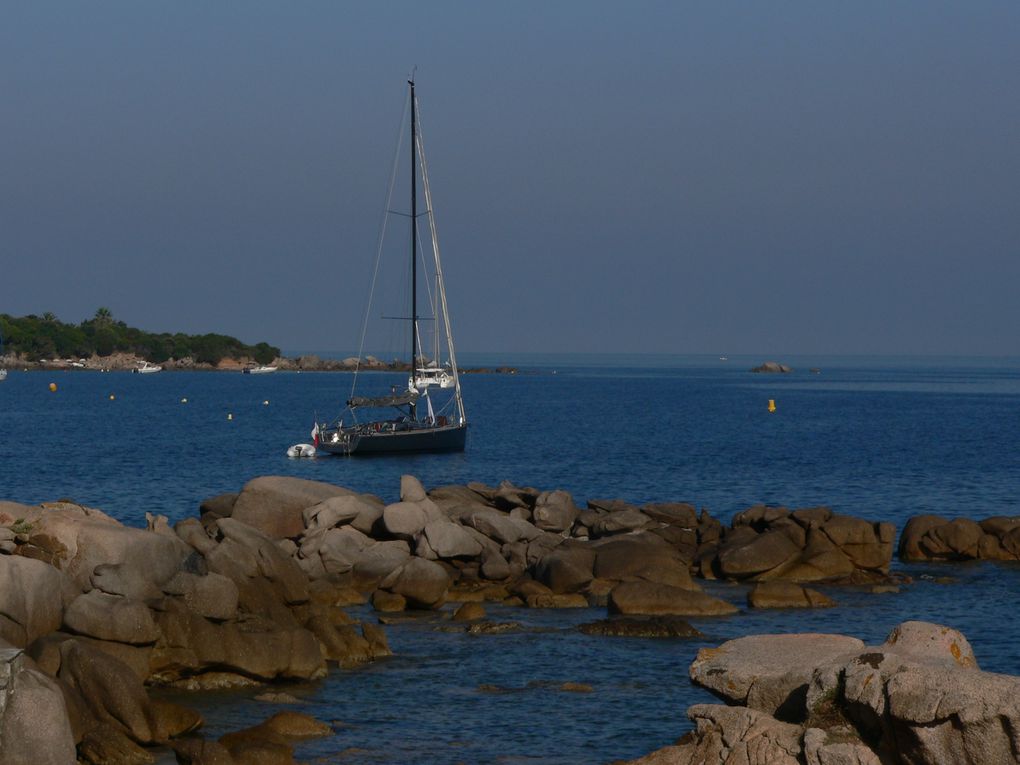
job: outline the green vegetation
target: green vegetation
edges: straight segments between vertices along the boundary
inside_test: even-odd
[[[280,349],[263,342],[256,345],[248,345],[233,337],[217,334],[192,335],[148,332],[127,326],[124,322],[115,320],[108,308],[100,307],[94,317],[77,325],[64,323],[48,312],[40,316],[13,317],[0,313],[0,334],[3,338],[3,353],[23,354],[30,362],[45,359],[108,356],[116,352],[129,353],[158,364],[168,360],[189,357],[200,363],[216,364],[223,358],[253,358],[257,363],[267,364],[280,355]]]

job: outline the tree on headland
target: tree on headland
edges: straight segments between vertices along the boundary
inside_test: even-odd
[[[109,308],[100,307],[92,318],[75,325],[62,322],[49,312],[40,316],[13,317],[0,313],[0,323],[5,341],[4,353],[23,354],[30,362],[44,359],[89,357],[94,354],[105,357],[117,352],[135,355],[154,363],[163,363],[172,358],[181,359],[189,357],[200,363],[216,365],[223,359],[253,359],[259,363],[268,363],[280,355],[280,349],[263,342],[256,345],[248,345],[233,337],[217,334],[193,336],[180,333],[152,333],[128,326],[124,321],[115,321]]]
[[[94,320],[97,325],[102,326],[106,326],[112,323],[113,319],[111,310],[106,307],[99,307],[95,313]]]

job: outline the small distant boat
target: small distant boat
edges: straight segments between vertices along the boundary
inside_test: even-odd
[[[4,381],[7,376],[7,369],[0,367],[0,381]],[[3,339],[1,334],[0,337],[0,357],[2,357]]]
[[[242,371],[243,374],[266,374],[275,372],[278,370],[278,366],[264,365],[253,366],[245,367]]]
[[[144,374],[150,374],[163,371],[162,366],[153,364],[144,360],[140,366],[132,370],[133,373]]]
[[[290,458],[312,458],[316,456],[317,449],[313,444],[302,443],[291,446],[287,450],[287,456]]]

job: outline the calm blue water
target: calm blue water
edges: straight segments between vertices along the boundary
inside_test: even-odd
[[[328,481],[395,499],[401,473],[415,473],[428,486],[477,480],[569,489],[579,499],[616,496],[637,502],[687,499],[725,519],[756,501],[795,506],[826,504],[838,511],[902,525],[909,515],[929,512],[972,517],[1020,514],[1020,359],[911,359],[833,358],[785,359],[798,370],[787,376],[750,375],[746,370],[761,359],[665,357],[473,358],[467,364],[517,364],[522,374],[466,376],[464,384],[471,429],[465,454],[363,459],[287,460],[285,447],[306,440],[315,415],[334,416],[351,390],[349,373],[281,373],[259,377],[222,373],[12,373],[0,387],[0,498],[30,503],[66,497],[104,509],[127,523],[142,525],[145,511],[162,512],[174,520],[194,514],[204,496],[235,490],[257,474],[286,474]],[[670,742],[686,730],[685,707],[709,698],[688,684],[686,670],[698,647],[754,632],[836,631],[880,641],[892,626],[909,617],[940,621],[964,630],[985,669],[1020,674],[1020,623],[1008,617],[1020,586],[1020,566],[984,565],[899,567],[918,579],[896,595],[830,590],[841,606],[828,611],[752,613],[695,623],[708,636],[702,642],[588,638],[571,627],[603,616],[602,611],[552,612],[495,609],[492,617],[524,623],[521,633],[479,637],[435,631],[436,623],[387,627],[396,657],[363,670],[335,673],[321,683],[291,689],[317,717],[344,723],[337,737],[301,747],[298,758],[357,763],[456,762],[596,763],[637,755]],[[275,709],[242,693],[199,699],[213,736],[263,717]],[[364,394],[401,383],[402,375],[365,376]],[[569,694],[552,688],[563,681],[591,683],[593,694]],[[743,604],[744,588],[720,584],[716,594]],[[481,683],[518,689],[504,695],[479,692]],[[955,577],[955,584],[937,584],[921,575]]]

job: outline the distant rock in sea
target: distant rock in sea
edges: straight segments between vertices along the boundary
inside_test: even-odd
[[[751,369],[751,372],[756,373],[789,373],[793,371],[792,367],[773,361],[767,361],[760,365]]]

